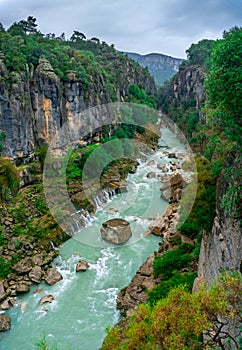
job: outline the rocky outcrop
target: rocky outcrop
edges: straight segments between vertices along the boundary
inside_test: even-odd
[[[63,279],[63,278],[60,272],[59,273],[56,269],[52,268],[49,268],[46,274],[45,280],[49,285],[53,285],[57,283],[58,282]]]
[[[148,257],[148,258],[142,265],[133,278],[129,285],[120,291],[117,298],[117,308],[120,312],[122,316],[128,316],[132,314],[137,305],[147,302],[147,296],[148,298],[147,290],[151,290],[154,286],[155,282],[153,274],[153,269],[154,253]]]
[[[126,243],[130,238],[132,235],[129,222],[123,219],[115,218],[117,219],[112,219],[107,221],[102,224],[101,233],[102,239],[108,242],[110,242],[117,245],[121,245]]]
[[[11,327],[11,320],[9,316],[4,315],[0,315],[0,331],[6,331],[10,329]]]
[[[68,122],[68,129],[69,139],[76,138],[76,142],[86,142],[96,133],[100,132],[100,126],[107,124],[111,124],[109,107],[105,107],[107,103],[112,102],[107,90],[106,83],[101,75],[95,78],[95,84],[91,75],[89,83],[90,87],[89,90],[83,89],[83,83],[77,80],[74,74],[68,74],[69,81],[63,83],[55,73],[49,61],[44,58],[40,58],[39,63],[35,70],[27,67],[27,71],[20,74],[8,71],[5,66],[2,59],[0,59],[0,130],[4,133],[3,144],[3,154],[12,158],[20,159],[24,162],[33,156],[33,152],[40,146],[44,144],[49,144],[55,137],[57,145],[62,146],[66,143],[64,132],[61,130],[63,125]],[[144,74],[143,70],[135,65],[126,58],[123,63],[123,69],[122,76],[120,76],[119,83],[115,82],[117,99],[123,99],[128,87],[132,84],[143,85],[148,93],[155,93],[155,87],[154,81],[148,74]],[[79,116],[82,112],[92,107],[102,105],[101,108],[96,109],[90,127],[90,114]],[[77,119],[83,131],[82,135],[77,136],[77,132],[80,128],[76,124]]]
[[[89,265],[87,261],[83,260],[79,260],[76,266],[76,272],[84,272],[88,269]]]
[[[199,112],[201,106],[204,104],[205,100],[204,82],[206,78],[205,72],[203,68],[198,66],[188,66],[182,65],[179,69],[179,74],[175,76],[173,88],[174,90],[174,97],[180,101],[188,101],[195,100],[196,107]]]
[[[160,189],[161,189],[161,197],[170,203],[179,202],[179,201],[182,197],[184,185],[185,183],[181,174],[177,172],[163,180],[163,183]]]
[[[242,237],[241,224],[239,214],[239,209],[240,203],[239,198],[236,206],[232,207],[229,215],[226,209],[226,205],[222,205],[222,201],[232,188],[232,187],[239,188],[241,185],[241,177],[237,178],[238,182],[233,182],[234,176],[230,179],[226,178],[225,169],[217,183],[216,206],[216,215],[213,226],[212,231],[208,233],[204,232],[202,242],[199,262],[198,277],[204,276],[207,284],[210,285],[214,279],[218,276],[221,271],[226,270],[232,271],[234,270],[241,271],[242,255]],[[226,168],[230,168],[232,173],[235,171],[240,172],[241,168],[241,160],[237,154],[231,154],[226,165]],[[227,207],[231,205],[229,197],[228,199]],[[238,196],[240,195],[238,191]]]
[[[149,228],[151,233],[162,237],[162,242],[159,243],[159,249],[148,257],[148,258],[141,266],[129,284],[129,285],[122,289],[118,295],[117,300],[117,308],[120,312],[122,316],[128,317],[132,314],[137,306],[143,303],[146,303],[148,298],[148,291],[153,289],[152,288],[156,285],[157,281],[154,277],[153,268],[153,262],[156,255],[160,256],[170,249],[173,249],[177,242],[182,243],[195,243],[179,233],[176,228],[179,216],[179,210],[177,205],[171,204],[162,216],[158,214],[154,221],[151,224]]]

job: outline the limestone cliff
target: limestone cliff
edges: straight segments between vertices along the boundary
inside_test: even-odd
[[[225,174],[225,169],[223,173],[219,178],[217,184],[216,216],[214,220],[212,231],[208,233],[204,233],[203,236],[200,254],[198,273],[199,277],[205,277],[206,282],[209,286],[221,271],[227,270],[232,271],[234,270],[241,271],[242,255],[242,245],[241,224],[238,212],[239,208],[235,205],[232,209],[232,212],[228,213],[228,209],[225,207],[230,205],[229,203],[224,206],[222,205],[223,199],[227,196],[230,189],[234,186],[238,189],[241,185],[241,183],[233,182],[233,179],[228,179]],[[241,168],[241,161],[236,154],[231,154],[227,162],[226,167],[230,167],[238,169]],[[230,201],[233,199],[229,198],[227,199]]]
[[[99,105],[104,105],[115,100],[125,101],[127,88],[132,84],[143,85],[147,93],[153,94],[155,91],[155,84],[153,79],[139,67],[134,64],[127,59],[120,63],[123,67],[119,77],[119,81],[112,84],[115,88],[114,97],[110,95],[105,79],[101,73],[97,76],[89,76],[88,89],[84,85],[76,76],[75,71],[70,71],[68,75],[68,81],[63,81],[57,75],[48,60],[40,57],[39,62],[35,70],[33,66],[26,66],[26,71],[19,73],[14,72],[7,69],[1,58],[0,61],[0,129],[3,133],[3,155],[15,158],[29,157],[38,147],[46,143],[49,144],[53,137],[62,137],[59,133],[61,128],[65,122],[69,122],[70,134],[75,131],[76,125],[72,122],[75,118],[79,117],[81,112],[89,108]],[[100,111],[94,118],[101,123],[103,117]],[[82,120],[82,125],[87,125],[88,121],[86,117],[86,120]]]
[[[216,216],[213,224],[212,231],[208,233],[204,232],[203,235],[199,259],[198,273],[198,277],[195,282],[194,286],[201,281],[205,281],[206,285],[210,286],[214,280],[221,272],[234,271],[238,271],[242,272],[242,245],[241,222],[241,218],[239,214],[240,206],[239,198],[241,185],[241,178],[235,180],[235,176],[228,178],[225,169],[230,167],[232,174],[240,172],[241,175],[241,160],[238,153],[234,153],[229,156],[223,172],[218,180],[217,185]],[[226,331],[235,338],[239,339],[241,336],[241,319],[234,317],[233,319],[225,320],[225,325],[223,331]],[[233,201],[233,198],[229,195],[234,191],[231,191],[233,187],[237,190],[237,200]],[[232,344],[230,348],[225,344],[225,349],[238,349]]]
[[[196,108],[198,109],[202,106],[205,101],[204,82],[206,75],[204,69],[201,67],[193,65],[186,66],[180,66],[179,73],[175,77],[173,81],[174,97],[180,101],[187,101],[193,99],[196,101]]]

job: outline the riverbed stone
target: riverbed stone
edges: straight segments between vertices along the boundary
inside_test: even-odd
[[[0,331],[6,331],[10,329],[11,327],[11,320],[9,316],[4,315],[0,315]]]
[[[106,221],[102,224],[101,233],[102,238],[106,241],[119,245],[125,244],[130,238],[132,234],[129,222],[126,220],[118,218],[117,218]]]
[[[80,260],[79,260],[76,266],[76,272],[84,272],[88,269],[89,265],[87,261],[82,259]]]
[[[47,271],[46,275],[45,280],[49,285],[53,285],[63,279],[63,278],[60,272],[59,273],[56,269],[52,268],[49,268]]]
[[[44,304],[48,303],[52,303],[53,299],[54,301],[54,296],[51,294],[50,294],[43,296],[40,300],[40,305],[42,306]]]
[[[156,177],[156,173],[152,171],[150,172],[145,176],[148,178],[155,178]]]

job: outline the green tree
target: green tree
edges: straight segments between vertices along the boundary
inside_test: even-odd
[[[236,27],[227,32],[224,32],[223,39],[216,42],[211,58],[211,69],[206,84],[206,88],[208,96],[208,103],[210,118],[214,118],[214,122],[221,126],[230,139],[234,141],[239,141],[241,136],[242,128],[242,121],[241,117],[242,113],[242,83],[242,28]]]
[[[205,39],[200,41],[196,44],[193,43],[191,46],[186,52],[188,60],[188,64],[204,65],[210,58],[210,57],[214,43],[214,41],[212,40]]]
[[[172,350],[204,349],[202,334],[206,334],[206,348],[213,349],[218,348],[225,349],[225,342],[229,341],[234,344],[235,349],[239,349],[238,339],[234,338],[232,334],[226,331],[225,326],[228,320],[240,319],[242,282],[240,273],[222,275],[208,291],[205,286],[201,286],[199,291],[191,295],[184,286],[171,290],[166,298],[158,302],[153,308],[148,305],[141,305],[127,322],[120,323],[120,327],[116,326],[109,333],[103,345],[102,350],[141,350],[146,349],[153,350],[157,349]]]

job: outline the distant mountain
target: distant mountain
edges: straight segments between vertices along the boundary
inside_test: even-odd
[[[157,53],[153,53],[145,55],[141,55],[136,53],[129,52],[125,52],[130,58],[139,63],[142,67],[147,67],[150,73],[154,78],[157,85],[163,85],[164,82],[169,79],[173,76],[178,72],[179,66],[183,60],[184,59],[175,58],[161,54]]]

